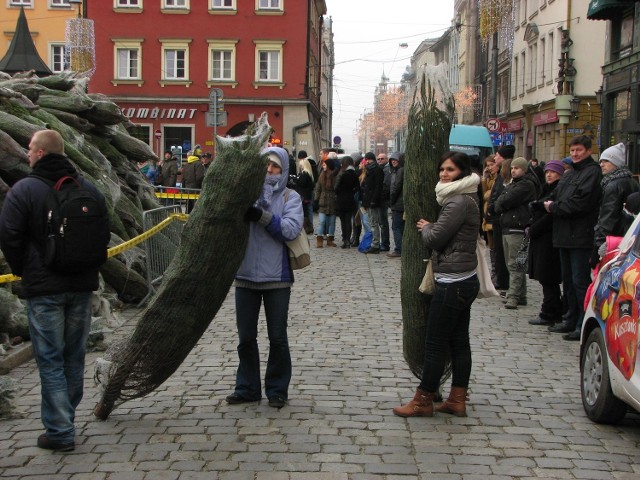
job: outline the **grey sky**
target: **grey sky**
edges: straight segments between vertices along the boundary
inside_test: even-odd
[[[356,125],[365,108],[372,108],[374,91],[384,72],[391,82],[398,82],[409,63],[409,59],[422,40],[439,37],[451,24],[454,0],[396,0],[391,2],[383,0],[326,0],[328,16],[332,17],[335,47],[334,91],[333,104],[333,135],[342,137],[342,145],[347,153],[357,150]],[[406,42],[407,48],[399,47]]]

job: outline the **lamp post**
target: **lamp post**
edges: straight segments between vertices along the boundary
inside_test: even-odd
[[[574,132],[575,134],[576,119],[578,118],[580,103],[580,98],[576,96],[574,96],[570,101],[570,109],[573,119],[573,124]]]

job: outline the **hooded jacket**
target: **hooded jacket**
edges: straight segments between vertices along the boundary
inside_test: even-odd
[[[200,161],[200,158],[196,156],[189,156],[187,160],[188,164],[183,167],[182,178],[182,184],[183,188],[198,189],[202,188],[205,171],[204,167]]]
[[[67,292],[90,292],[98,289],[98,268],[75,274],[61,274],[47,268],[43,261],[47,228],[46,201],[51,187],[41,179],[29,176],[15,183],[5,198],[0,218],[0,246],[14,274],[21,277],[25,296],[30,297],[60,294]],[[57,154],[47,154],[34,165],[33,174],[54,182],[67,175],[78,179],[84,187],[88,189],[98,201],[102,209],[106,212],[105,200],[101,193],[91,184],[78,175],[75,169],[65,156]]]
[[[530,224],[530,215],[528,207],[529,202],[536,200],[539,195],[539,183],[533,173],[525,173],[524,177],[514,178],[510,184],[506,186],[495,202],[495,212],[500,215],[500,223],[504,233],[509,233],[509,231],[516,231],[523,232],[526,226]]]
[[[289,170],[289,164],[287,152],[279,147],[268,147],[263,153],[275,153],[281,160],[282,170],[278,183],[274,186],[269,207],[265,208],[259,222],[250,222],[249,239],[243,260],[236,274],[236,285],[251,288],[251,284],[278,283],[289,284],[294,281],[293,272],[289,265],[288,250],[286,242],[295,239],[302,230],[303,222],[303,210],[301,198],[295,191],[286,188]]]

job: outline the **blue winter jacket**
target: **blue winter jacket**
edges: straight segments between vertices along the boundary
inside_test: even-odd
[[[268,147],[264,153],[274,152],[281,158],[282,170],[280,181],[274,189],[270,207],[263,214],[259,221],[250,223],[249,239],[244,258],[236,274],[236,279],[260,283],[271,282],[281,282],[292,283],[294,279],[289,263],[287,246],[284,242],[295,239],[302,230],[303,220],[303,210],[301,198],[295,191],[285,188],[288,180],[289,165],[288,154],[284,149],[277,147]]]

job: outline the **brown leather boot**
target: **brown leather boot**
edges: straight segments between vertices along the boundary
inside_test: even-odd
[[[466,407],[465,403],[467,399],[467,388],[461,387],[452,387],[448,399],[440,405],[435,408],[436,411],[442,413],[452,414],[458,417],[466,417]]]
[[[334,236],[328,236],[327,245],[327,247],[337,247],[337,246],[334,242]]]
[[[398,416],[404,417],[425,416],[429,417],[433,416],[433,399],[434,393],[424,391],[418,388],[413,399],[406,405],[393,408],[393,413]]]
[[[318,235],[316,238],[316,244],[317,248],[323,248],[323,236]]]

